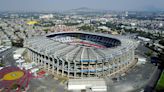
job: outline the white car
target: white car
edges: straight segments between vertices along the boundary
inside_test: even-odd
[[[0,70],[4,68],[2,67],[0,67]]]
[[[10,46],[6,46],[6,49],[10,49],[12,47]]]

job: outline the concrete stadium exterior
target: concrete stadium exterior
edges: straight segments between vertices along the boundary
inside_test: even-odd
[[[54,33],[44,36],[39,36],[27,39],[24,44],[24,47],[28,48],[28,53],[30,60],[35,62],[42,66],[48,71],[54,74],[61,76],[65,76],[69,78],[82,78],[93,77],[98,78],[96,77],[110,76],[114,76],[118,74],[120,74],[124,72],[136,63],[135,59],[135,55],[134,51],[137,46],[136,42],[128,38],[121,36],[115,36],[107,34],[101,34],[85,32],[57,32],[59,33]],[[82,41],[86,41],[82,43],[76,43]]]

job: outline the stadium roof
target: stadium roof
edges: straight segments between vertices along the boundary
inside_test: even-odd
[[[45,36],[40,36],[31,38],[26,41],[28,44],[28,46],[27,47],[35,51],[45,55],[53,57],[57,57],[63,60],[70,61],[79,61],[84,62],[88,60],[88,61],[93,62],[96,60],[102,61],[100,60],[104,59],[111,58],[114,56],[116,56],[122,54],[124,52],[128,51],[130,49],[135,49],[135,45],[136,46],[138,45],[132,40],[128,38],[121,36],[115,36],[107,34],[88,33],[86,33],[88,32],[65,32],[68,33],[84,33],[98,35],[113,38],[117,39],[121,41],[121,46],[114,47],[110,48],[101,49],[95,48],[89,48],[84,46],[76,45],[72,45],[65,43],[58,42],[50,39]],[[57,33],[52,33],[55,34],[66,33],[64,32],[61,32]]]

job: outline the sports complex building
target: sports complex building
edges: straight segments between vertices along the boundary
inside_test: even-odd
[[[69,78],[80,78],[93,77],[114,76],[121,73],[125,71],[136,63],[134,51],[137,46],[137,44],[135,41],[123,36],[116,36],[108,34],[89,33],[87,32],[57,32],[59,33],[54,33],[44,36],[39,36],[31,38],[26,40],[24,44],[25,47],[28,48],[28,54],[31,60],[37,63],[42,66],[48,71],[54,74],[61,76],[65,76]]]

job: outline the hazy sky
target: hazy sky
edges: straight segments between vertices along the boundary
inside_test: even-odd
[[[164,0],[0,0],[0,11],[35,11],[51,11],[62,10],[66,10],[73,9],[81,7],[86,7],[95,9],[99,9],[116,10],[163,10],[164,12]]]

